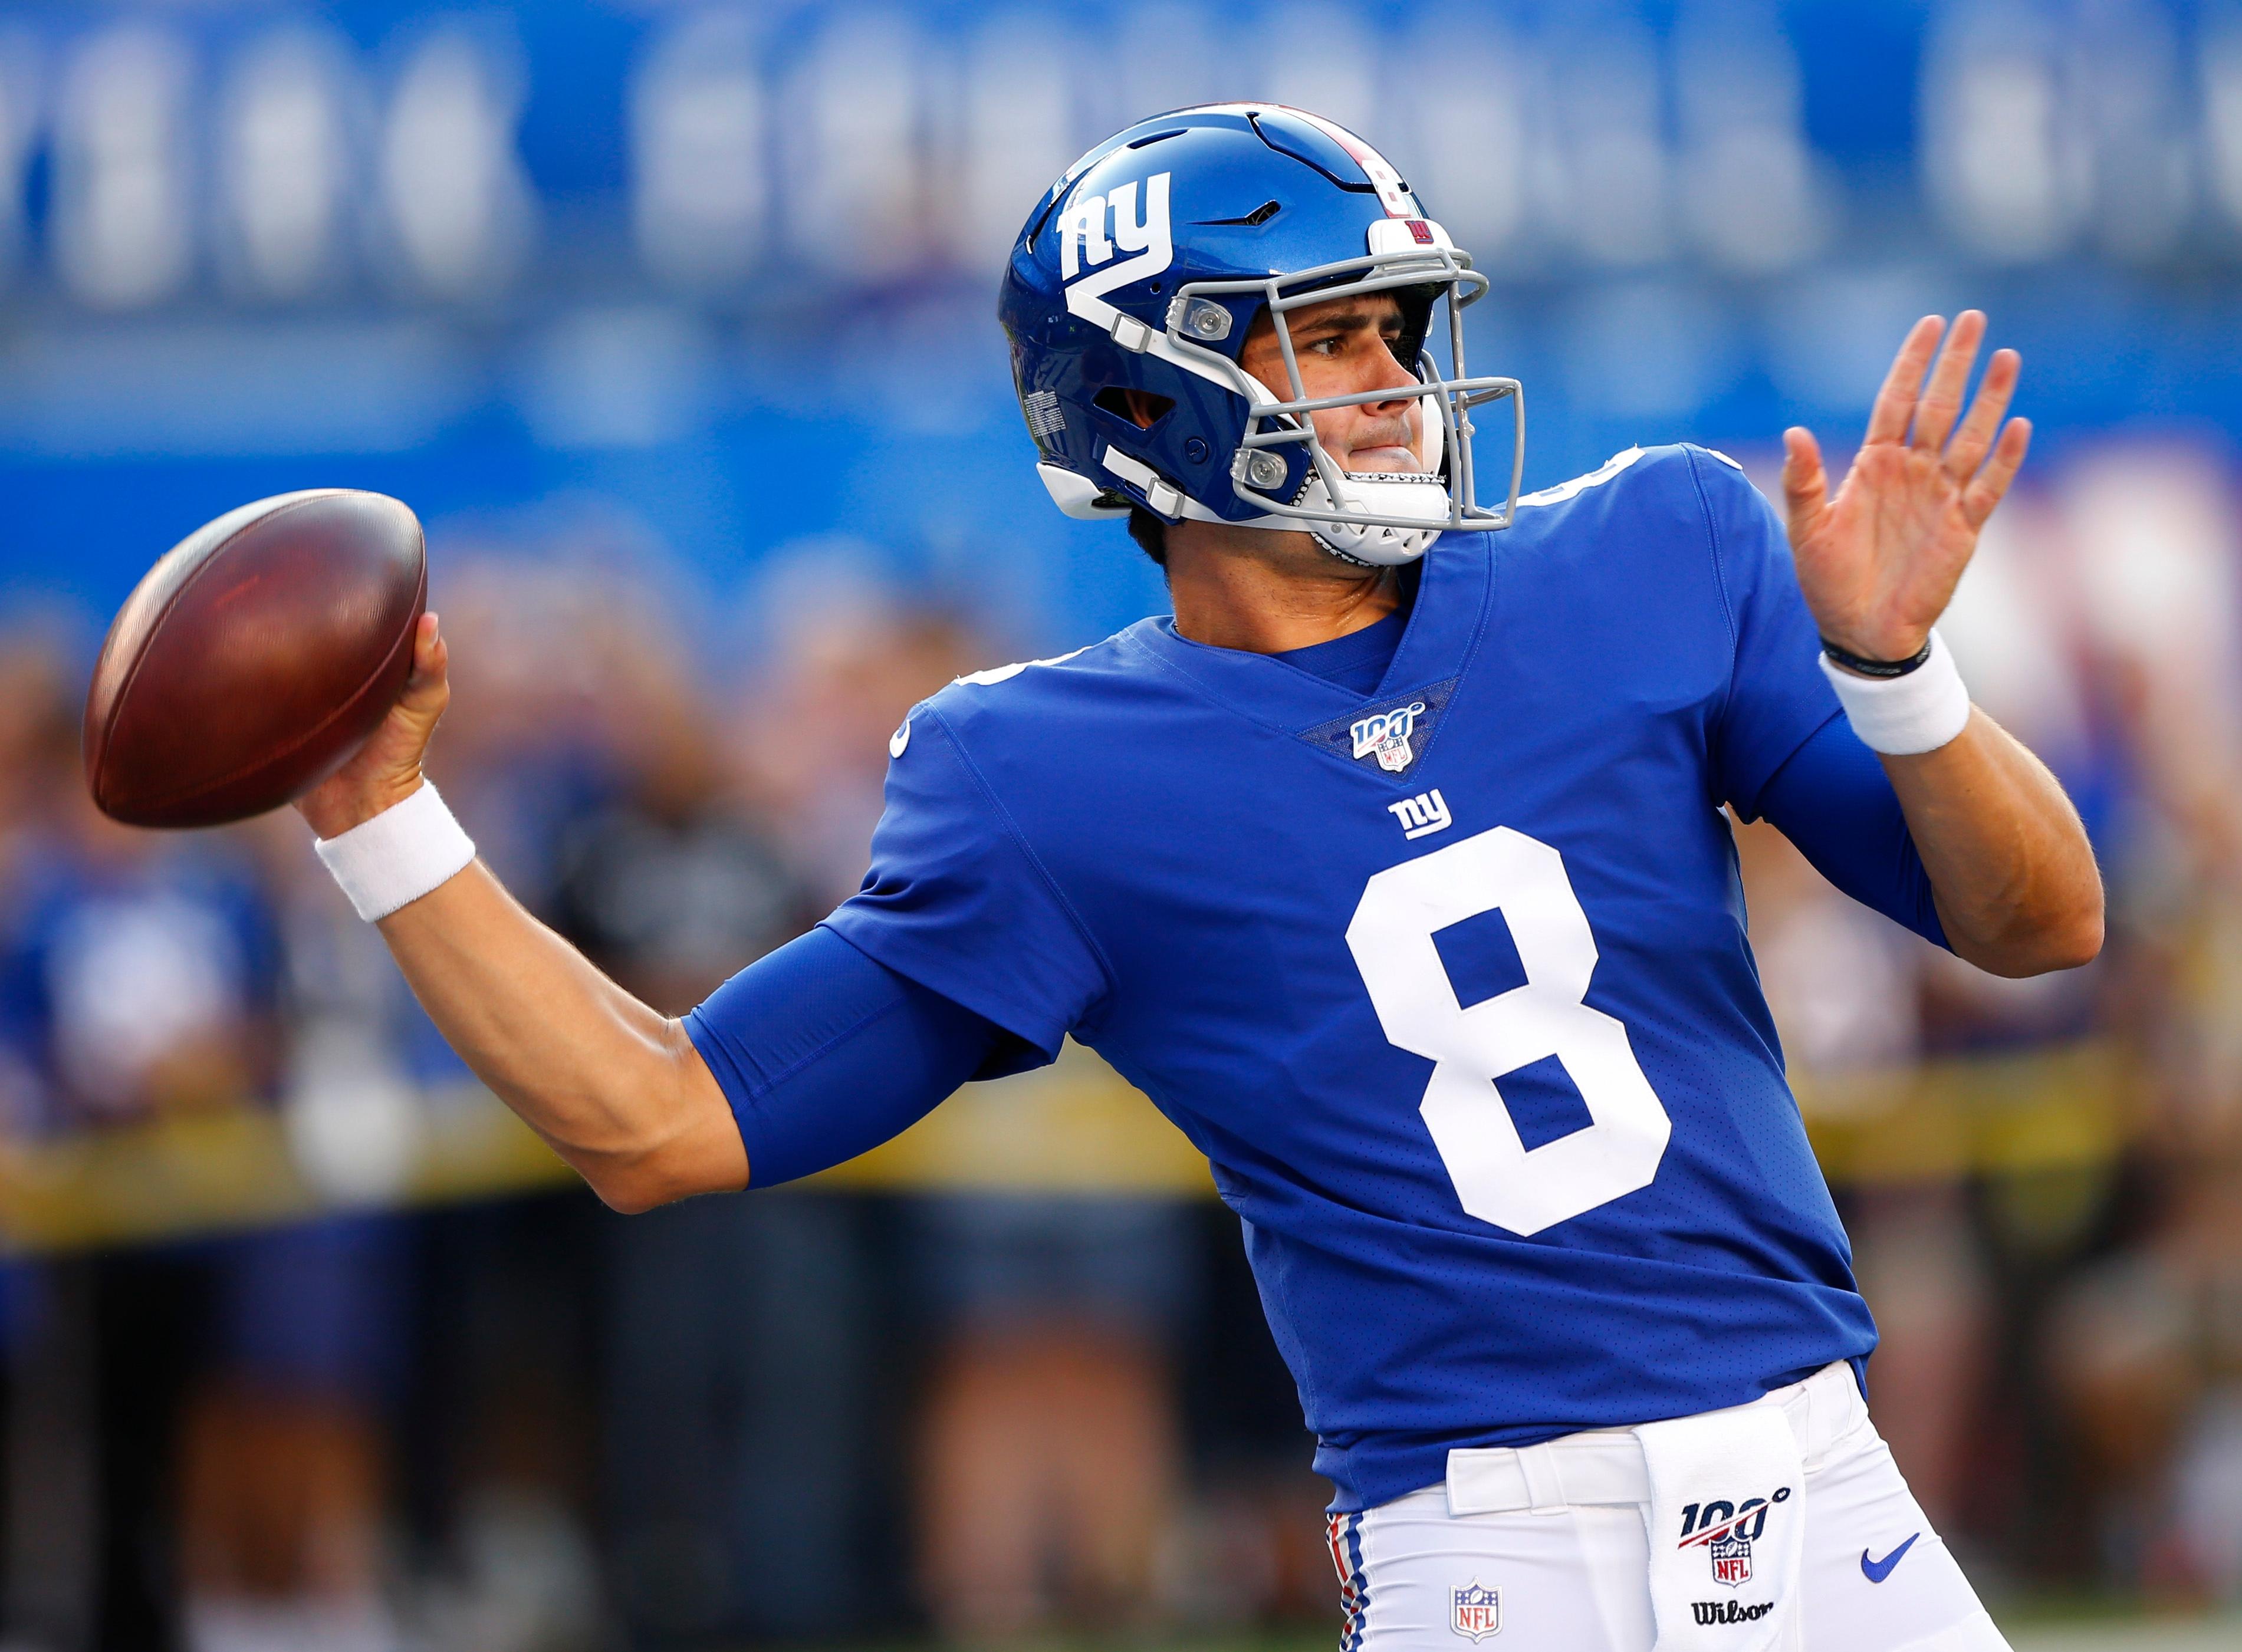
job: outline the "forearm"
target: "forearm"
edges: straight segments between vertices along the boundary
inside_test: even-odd
[[[426,895],[379,920],[379,928],[418,998],[448,1042],[474,1072],[615,1208],[635,1210],[697,1192],[739,1188],[748,1179],[746,1155],[722,1093],[681,1028],[625,991],[519,904],[479,860]]]
[[[449,700],[448,653],[433,612],[416,621],[412,675],[384,721],[350,762],[295,802],[360,912],[373,916],[410,985],[441,1032],[471,1068],[618,1210],[638,1210],[693,1193],[743,1187],[748,1177],[745,1151],[722,1090],[681,1029],[630,996],[519,905],[481,863],[431,789],[435,819],[408,812],[423,793],[422,757]],[[387,835],[368,824],[386,816],[393,824]]]
[[[1961,735],[1931,752],[1882,757],[1928,876],[1943,930],[1955,953],[1994,974],[2018,977],[2080,966],[2098,954],[2103,937],[2103,890],[2091,846],[2075,809],[2045,765],[1983,712],[1973,708]]]

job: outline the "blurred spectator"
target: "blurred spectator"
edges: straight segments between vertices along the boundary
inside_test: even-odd
[[[40,1344],[26,1351],[20,1380],[30,1410],[62,1405],[46,1385],[91,1386],[91,1432],[56,1447],[84,1461],[43,1465],[93,1486],[78,1585],[51,1579],[25,1610],[74,1617],[91,1645],[247,1647],[312,1626],[326,1643],[376,1648],[389,1644],[377,1567],[381,1490],[376,1405],[385,1337],[386,1249],[379,1229],[346,1222],[107,1252],[49,1268]],[[245,1106],[270,1093],[279,1059],[279,950],[272,906],[238,836],[163,837],[107,823],[86,802],[73,750],[50,738],[37,767],[38,817],[21,853],[6,950],[6,1021],[42,1094],[37,1117],[18,1122],[41,1133],[191,1118]],[[38,726],[67,726],[60,682],[48,680],[44,707]]]
[[[451,647],[453,696],[429,759],[431,774],[475,841],[479,854],[530,910],[549,916],[556,897],[560,844],[574,823],[600,808],[617,790],[618,755],[631,736],[612,716],[602,691],[614,677],[614,657],[635,617],[594,563],[574,556],[562,539],[499,553],[496,547],[471,542],[458,548],[442,570],[436,601]]]
[[[2118,446],[2073,467],[2065,480],[2095,657],[2132,769],[2125,845],[2111,862],[2113,930],[2131,962],[2125,1029],[2144,1062],[2134,1196],[2113,1226],[2115,1247],[2059,1287],[2044,1352],[2078,1447],[2080,1486],[2094,1514],[2092,1562],[2102,1575],[2167,1598],[2242,1602],[2242,1041],[2235,1032],[2242,986],[2242,554],[2230,476],[2189,450]]]
[[[809,926],[824,910],[784,864],[760,802],[728,769],[706,695],[688,675],[680,639],[642,621],[613,647],[600,698],[621,790],[611,802],[571,823],[559,843],[554,902],[562,928],[628,989],[666,1015],[681,1016],[753,958]]]
[[[733,735],[747,767],[767,797],[787,853],[806,878],[821,912],[856,892],[869,864],[871,835],[881,812],[889,738],[910,707],[957,675],[987,664],[979,642],[957,616],[933,607],[913,607],[888,588],[861,575],[839,579],[822,595],[810,580],[779,578],[767,595],[773,652]]]
[[[420,1229],[421,1336],[430,1351],[412,1410],[420,1488],[415,1514],[440,1581],[428,1609],[447,1639],[507,1652],[590,1645],[604,1634],[594,1566],[601,1471],[599,1277],[607,1234],[604,1214],[587,1190],[573,1183],[560,1193],[430,1216]],[[631,729],[609,703],[608,688],[639,616],[601,560],[603,524],[562,508],[511,534],[463,536],[432,577],[452,653],[453,696],[430,755],[430,771],[488,863],[527,909],[549,922],[560,918],[563,844],[621,796]],[[458,1059],[434,1040],[426,1060],[465,1079]]]
[[[915,1201],[906,1221],[916,1291],[936,1333],[919,1451],[918,1578],[938,1628],[961,1644],[983,1644],[1067,1622],[1098,1628],[1144,1627],[1159,1615],[1153,1562],[1182,1478],[1171,1342],[1193,1262],[1187,1218],[1162,1199],[987,1194],[931,1196]],[[936,609],[911,609],[876,589],[853,588],[841,604],[798,607],[780,635],[780,675],[748,729],[750,759],[766,780],[801,863],[828,904],[852,894],[864,875],[887,758],[887,738],[912,705],[958,674],[983,666],[964,627]]]
[[[1157,1564],[1158,1597],[1180,1622],[1204,1628],[1293,1622],[1322,1628],[1332,1615],[1334,1574],[1326,1528],[1331,1484],[1312,1470],[1315,1439],[1306,1426],[1293,1380],[1266,1327],[1265,1313],[1232,1211],[1212,1201],[1194,1213],[1198,1263],[1191,1273],[1194,1297],[1174,1339],[1182,1371],[1191,1479],[1183,1505],[1170,1511]]]
[[[1968,1459],[1967,1441],[1986,1367],[1988,1287],[1963,1207],[1963,1163],[1953,1155],[1891,1175],[1869,1165],[1844,1188],[1857,1276],[1876,1316],[1881,1340],[1870,1366],[1882,1429],[1930,1519],[1951,1532]],[[1806,1117],[1814,1123],[1874,1121],[1907,1099],[1903,1075],[1922,1058],[1920,992],[1932,949],[1827,885],[1771,825],[1762,821],[1738,831],[1755,951]]]
[[[4,1458],[4,1630],[10,1635],[83,1645],[93,1617],[97,1521],[95,1454],[88,1447],[97,1418],[86,1377],[93,1364],[87,1269],[60,1270],[12,1259],[4,1271],[7,1425]],[[50,625],[17,625],[0,640],[0,924],[11,937],[22,929],[27,864],[51,832],[51,816],[68,801],[52,789],[76,761],[77,733],[70,692],[70,664]],[[32,992],[13,975],[0,976],[0,1141],[11,1161],[50,1126],[49,1093]]]
[[[671,1645],[742,1635],[833,1634],[864,1626],[869,1591],[863,1561],[872,1323],[864,1212],[846,1202],[785,1196],[709,1198],[605,1225],[608,1290],[604,1410],[607,1537],[619,1604],[638,1645]],[[599,725],[608,733],[621,791],[565,831],[556,857],[555,923],[623,986],[667,1015],[681,1015],[754,958],[806,928],[820,911],[781,858],[760,814],[727,769],[704,696],[686,670],[679,639],[643,614],[610,629],[600,648]]]
[[[387,1220],[337,1219],[210,1245],[211,1367],[191,1402],[178,1450],[180,1519],[191,1644],[197,1652],[258,1652],[310,1645],[340,1652],[387,1652],[398,1642],[383,1589],[383,1512],[386,1499],[386,1444],[378,1427],[398,1328],[396,1233]]]
[[[1186,1213],[1170,1202],[1138,1197],[991,1193],[921,1199],[911,1223],[921,1295],[939,1329],[923,1422],[918,1529],[920,1578],[938,1628],[957,1645],[983,1646],[1067,1626],[1102,1632],[1142,1630],[1159,1622],[1164,1607],[1156,1584],[1160,1539],[1179,1509],[1181,1454],[1171,1346],[1195,1261]]]

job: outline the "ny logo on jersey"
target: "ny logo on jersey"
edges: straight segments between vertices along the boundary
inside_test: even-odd
[[[1443,830],[1453,824],[1453,817],[1439,789],[1435,789],[1386,806],[1405,829],[1405,838],[1413,840]]]
[[[1356,721],[1351,727],[1353,755],[1358,759],[1374,755],[1381,769],[1397,774],[1406,769],[1415,755],[1410,742],[1416,719],[1426,713],[1426,702],[1420,701]]]

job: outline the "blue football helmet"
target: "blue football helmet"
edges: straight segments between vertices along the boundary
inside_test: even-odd
[[[1498,529],[1510,523],[1522,469],[1524,426],[1520,385],[1513,379],[1466,376],[1461,311],[1489,285],[1421,208],[1396,169],[1359,138],[1320,117],[1276,104],[1225,104],[1185,110],[1142,121],[1101,144],[1074,164],[1036,206],[1011,253],[999,300],[1024,413],[1039,451],[1038,473],[1061,510],[1079,518],[1124,515],[1133,505],[1170,523],[1186,519],[1310,533],[1332,554],[1358,563],[1392,566],[1420,557],[1444,529]],[[1421,387],[1307,397],[1285,317],[1300,306],[1372,292],[1394,294],[1404,322],[1394,352]],[[1421,398],[1420,473],[1346,473],[1316,438],[1315,410],[1394,400],[1399,393]],[[1499,511],[1476,502],[1473,409],[1501,399],[1511,404],[1513,439],[1507,494]],[[1281,398],[1238,365],[1249,331],[1267,312],[1292,380]],[[1443,377],[1426,346],[1438,306],[1445,299],[1451,373]],[[1143,391],[1167,406],[1146,429],[1131,418],[1122,392]]]

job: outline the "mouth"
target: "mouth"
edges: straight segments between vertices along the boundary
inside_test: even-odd
[[[1347,453],[1346,468],[1351,472],[1369,472],[1390,473],[1420,472],[1423,467],[1419,457],[1410,447],[1397,445],[1379,445],[1355,447]]]

